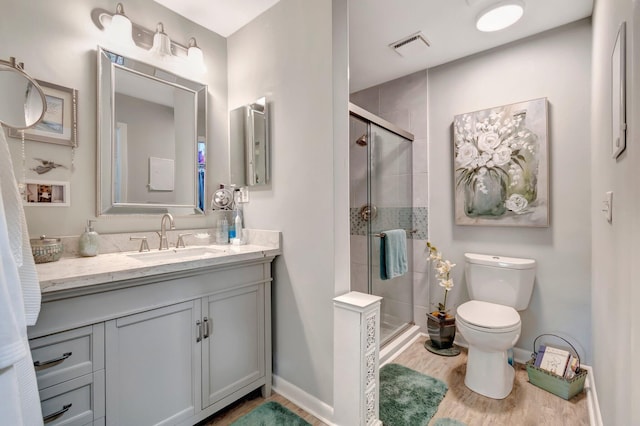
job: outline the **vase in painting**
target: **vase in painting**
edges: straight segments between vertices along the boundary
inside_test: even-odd
[[[484,175],[482,179],[478,178],[471,179],[464,187],[464,210],[467,217],[500,217],[505,213],[506,209],[505,202],[507,194],[507,186],[505,181],[499,173],[493,173],[489,172]]]

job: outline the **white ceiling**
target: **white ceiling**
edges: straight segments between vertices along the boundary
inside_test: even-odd
[[[162,0],[154,0],[158,3],[196,23],[221,35],[227,37],[248,23],[278,2],[280,0]]]
[[[512,27],[493,33],[483,33],[475,29],[475,20],[479,13],[498,0],[393,0],[350,0],[349,5],[349,43],[350,91],[353,92],[421,70],[448,62],[590,16],[593,8],[593,0],[524,0],[525,6],[524,16]],[[419,31],[422,32],[432,45],[421,54],[409,57],[401,57],[387,45]]]
[[[591,16],[594,0],[521,0],[526,4],[523,18],[512,27],[493,33],[482,33],[475,29],[475,20],[479,12],[500,0],[349,0],[349,42],[350,92],[356,91],[498,46],[584,18]],[[225,37],[229,36],[280,0],[154,0],[171,10]],[[387,45],[419,31],[422,32],[432,45],[422,53],[402,58]]]

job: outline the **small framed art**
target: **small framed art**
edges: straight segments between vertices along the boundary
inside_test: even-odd
[[[23,131],[25,139],[36,141],[76,147],[77,145],[77,90],[38,80],[36,80],[43,90],[46,100],[46,111],[42,120],[34,126]],[[17,138],[21,138],[20,131],[9,128],[9,136]]]

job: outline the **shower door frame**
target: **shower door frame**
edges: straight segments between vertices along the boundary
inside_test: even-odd
[[[372,128],[371,123],[398,136],[412,144],[415,138],[413,134],[354,104],[349,101],[349,114],[367,124],[366,136],[368,141],[371,141],[372,135]],[[374,294],[373,288],[372,265],[372,248],[373,244],[372,239],[373,234],[371,233],[370,224],[367,225],[367,257],[368,261],[367,286],[367,290],[369,294]],[[371,151],[371,144],[367,145],[367,162],[369,163],[367,167],[367,202],[370,203],[372,199],[371,190],[372,185],[371,180]],[[392,333],[384,341],[380,341],[382,346],[391,341],[408,327],[415,323],[413,319]],[[412,200],[409,205],[413,206]],[[412,305],[412,313],[414,308]]]

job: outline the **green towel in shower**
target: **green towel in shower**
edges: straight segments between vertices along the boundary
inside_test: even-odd
[[[391,279],[402,275],[406,273],[408,268],[406,241],[406,231],[402,229],[397,229],[384,232],[380,239],[380,278],[383,280]]]

